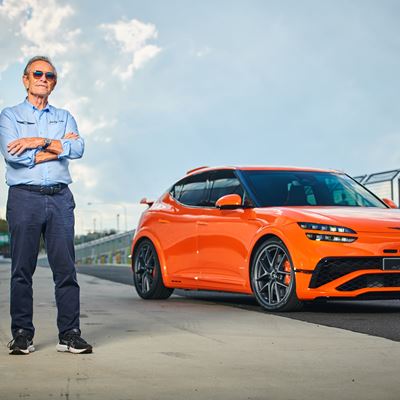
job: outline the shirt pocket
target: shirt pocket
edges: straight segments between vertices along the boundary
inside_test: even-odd
[[[17,119],[16,122],[17,122],[18,130],[19,137],[35,137],[39,136],[38,133],[38,129],[36,123],[36,121],[32,121],[21,119]]]
[[[56,139],[62,139],[65,134],[65,120],[61,118],[50,118],[48,121],[48,137]]]

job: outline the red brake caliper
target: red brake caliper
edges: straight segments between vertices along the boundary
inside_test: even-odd
[[[291,271],[290,263],[289,260],[286,260],[284,263],[284,271],[290,273]],[[285,275],[284,279],[284,283],[288,286],[291,280],[291,275]]]

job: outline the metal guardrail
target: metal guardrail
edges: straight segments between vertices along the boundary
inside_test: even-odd
[[[130,256],[132,240],[135,230],[129,231],[108,236],[88,242],[80,244],[75,246],[75,254],[76,264],[81,265],[121,265],[130,266]],[[45,253],[41,253],[38,258],[38,263],[44,265],[48,265],[47,255]]]
[[[378,197],[382,198],[384,197],[389,198],[393,201],[398,205],[400,205],[400,169],[393,170],[387,171],[354,177],[354,179],[361,183],[378,196]]]

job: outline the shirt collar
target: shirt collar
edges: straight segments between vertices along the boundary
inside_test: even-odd
[[[54,107],[52,106],[48,103],[45,108],[44,108],[41,110],[38,109],[28,101],[28,98],[25,98],[24,103],[23,103],[28,109],[32,111],[32,113],[35,111],[44,112],[48,112],[51,114],[53,114]]]

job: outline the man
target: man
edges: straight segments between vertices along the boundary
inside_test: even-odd
[[[11,238],[11,253],[12,261],[10,305],[12,340],[8,345],[11,354],[28,354],[34,350],[33,339],[35,330],[32,321],[33,307],[32,278],[36,265],[41,234],[43,237],[55,285],[55,295],[58,312],[57,319],[59,334],[59,341],[56,347],[57,351],[76,353],[92,353],[92,347],[80,336],[79,319],[80,309],[79,290],[74,261],[74,199],[68,187],[71,179],[68,169],[68,160],[82,157],[84,149],[84,141],[79,135],[75,120],[68,111],[56,108],[48,104],[48,98],[57,84],[57,73],[52,63],[47,57],[37,56],[28,61],[22,78],[27,94],[25,101],[17,106],[4,109],[0,116],[0,149],[6,161],[6,181],[9,186],[9,192],[7,204],[7,217]]]

